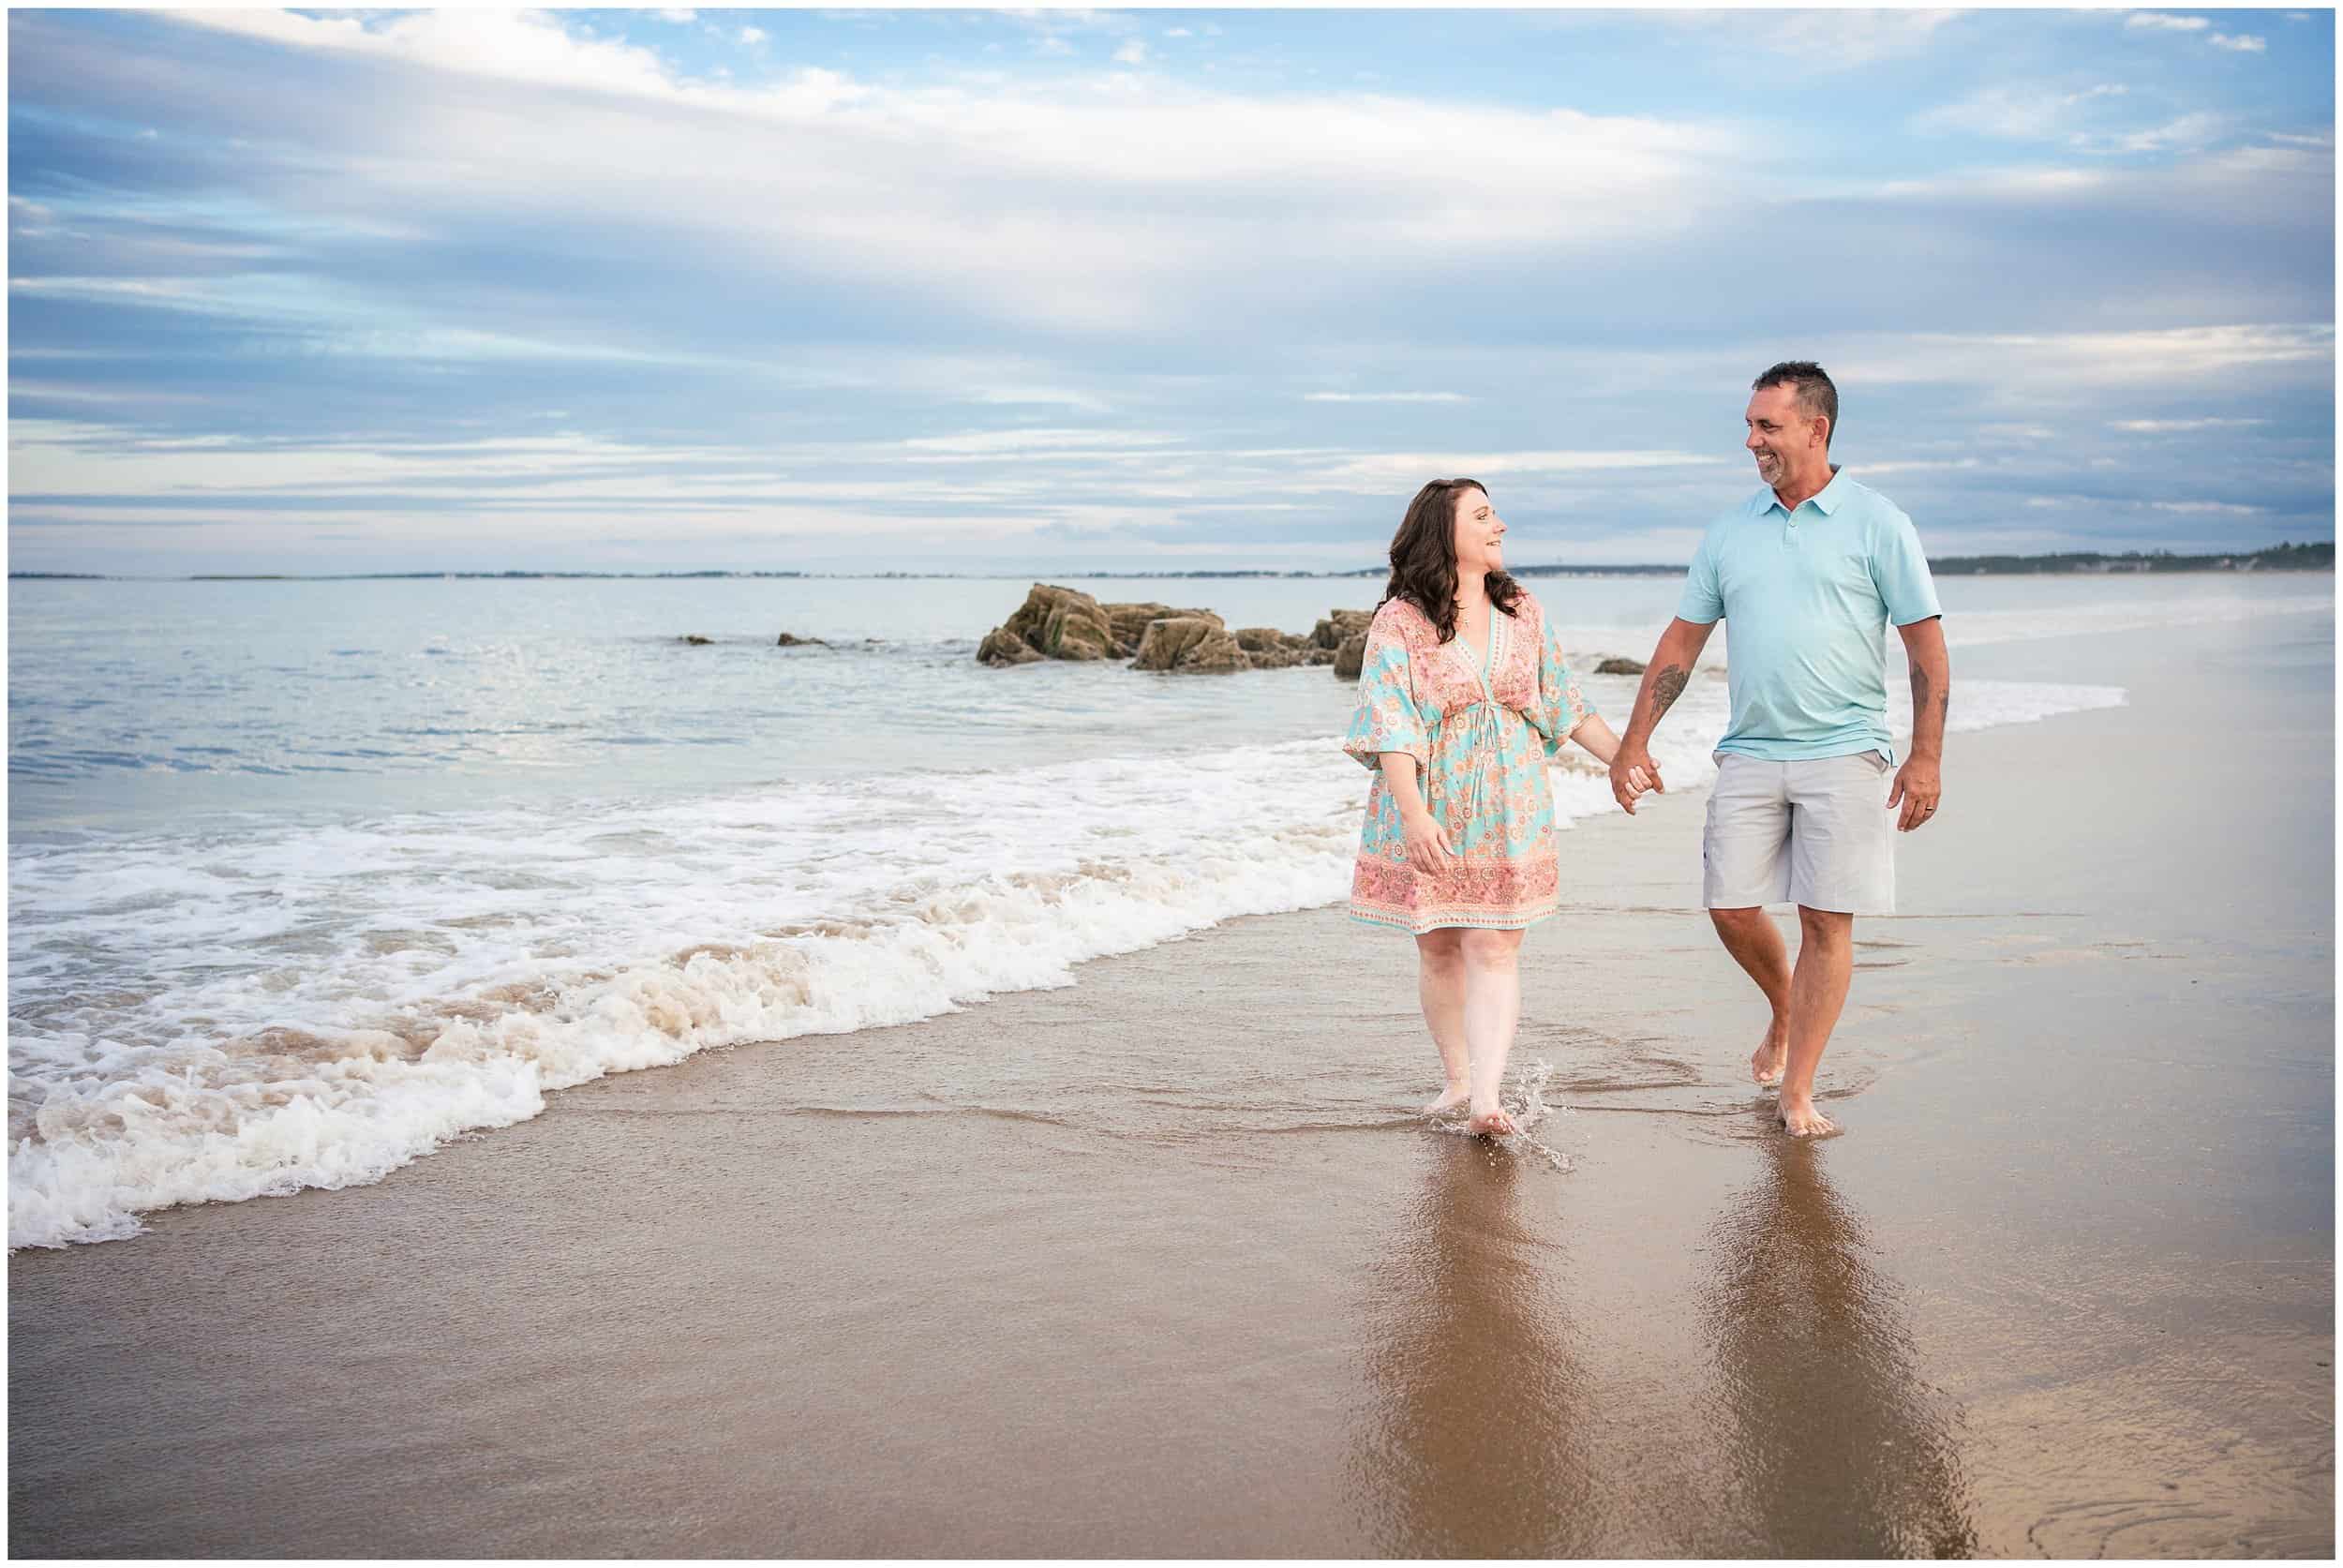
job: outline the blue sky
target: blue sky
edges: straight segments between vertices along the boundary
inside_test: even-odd
[[[1932,551],[2247,547],[2334,534],[2334,30],[2331,11],[1439,12],[1414,11],[637,11],[9,13],[9,559],[17,571],[1349,569],[1376,562],[1416,485],[1453,471],[1485,479],[1513,527],[1515,561],[1675,561],[1755,481],[1739,443],[1748,379],[1777,358],[1818,357],[1842,384],[1838,459],[1909,510]]]

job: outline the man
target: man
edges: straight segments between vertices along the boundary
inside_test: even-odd
[[[1610,771],[1616,799],[1630,814],[1644,790],[1665,788],[1648,750],[1651,731],[1679,694],[1720,617],[1730,621],[1730,726],[1721,741],[1704,842],[1704,900],[1724,945],[1766,994],[1772,1023],[1751,1063],[1756,1082],[1779,1084],[1778,1117],[1794,1137],[1836,1131],[1813,1102],[1815,1072],[1850,987],[1854,914],[1893,912],[1892,837],[1888,826],[1909,832],[1932,820],[1941,799],[1940,769],[1950,671],[1933,585],[1912,521],[1884,497],[1843,474],[1828,455],[1839,415],[1836,388],[1813,362],[1783,362],[1758,376],[1746,411],[1747,441],[1765,488],[1711,524],[1694,560],[1677,614],[1655,649]],[[1905,644],[1913,702],[1912,754],[1888,784],[1894,759],[1886,713],[1884,625],[1892,621]],[[1802,939],[1795,970],[1764,904],[1797,903]]]

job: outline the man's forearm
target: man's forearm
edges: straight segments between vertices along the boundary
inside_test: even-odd
[[[1672,629],[1662,636],[1639,687],[1621,746],[1646,747],[1661,718],[1683,692],[1699,651],[1699,647]]]
[[[1913,755],[1940,761],[1948,713],[1950,677],[1948,653],[1939,630],[1925,637],[1915,639],[1918,645],[1908,649],[1908,676],[1913,700]]]

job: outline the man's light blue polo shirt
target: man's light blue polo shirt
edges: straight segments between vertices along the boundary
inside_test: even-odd
[[[1768,486],[1711,524],[1692,563],[1677,615],[1691,623],[1728,620],[1729,729],[1716,749],[1768,760],[1799,760],[1876,752],[1894,762],[1886,710],[1885,631],[1942,614],[1913,522],[1892,502],[1835,469],[1825,489],[1788,512]]]

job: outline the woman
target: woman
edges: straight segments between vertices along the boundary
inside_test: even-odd
[[[1444,1069],[1445,1090],[1425,1109],[1439,1113],[1469,1102],[1471,1131],[1498,1135],[1517,1130],[1498,1098],[1520,1008],[1516,957],[1524,931],[1558,907],[1555,817],[1545,763],[1573,739],[1607,766],[1619,739],[1581,695],[1543,607],[1501,566],[1503,525],[1480,484],[1462,478],[1427,483],[1411,502],[1390,549],[1392,576],[1367,634],[1358,706],[1343,749],[1378,773],[1368,797],[1350,911],[1356,919],[1411,931],[1420,953],[1420,999]]]

